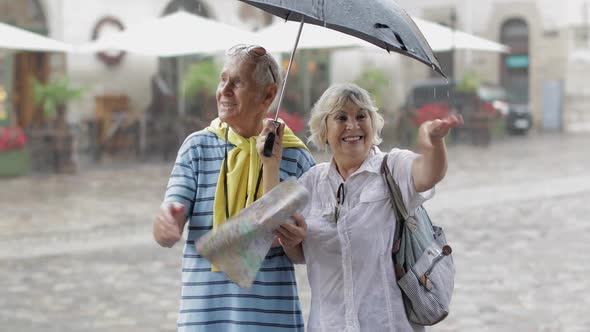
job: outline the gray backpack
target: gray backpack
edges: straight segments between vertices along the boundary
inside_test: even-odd
[[[409,215],[403,201],[400,189],[387,166],[387,155],[386,153],[381,166],[381,172],[388,186],[393,206],[398,224],[394,233],[394,242],[392,254],[397,283],[402,291],[405,309],[409,320],[414,323],[425,326],[433,325],[443,320],[449,314],[449,307],[454,286],[455,269],[451,253],[452,249],[446,242],[445,236],[442,228],[433,225],[425,209],[421,206],[415,211],[414,215]]]

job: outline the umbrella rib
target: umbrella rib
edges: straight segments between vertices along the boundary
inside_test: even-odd
[[[400,45],[400,48],[404,51],[408,51],[407,47],[405,44],[405,43],[399,34],[386,24],[379,23],[375,23],[374,27],[377,29],[389,29],[394,35],[396,39]],[[388,52],[390,51],[388,50],[387,50]]]

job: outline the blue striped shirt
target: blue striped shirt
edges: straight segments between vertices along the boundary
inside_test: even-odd
[[[215,191],[224,156],[225,141],[206,129],[189,135],[180,149],[168,183],[165,200],[183,203],[187,208],[188,234],[183,253],[181,306],[177,323],[178,331],[273,331],[280,330],[303,331],[304,325],[300,307],[293,265],[281,248],[271,248],[262,264],[251,289],[242,289],[227,278],[223,272],[211,272],[211,264],[196,251],[194,244],[202,235],[212,229]],[[285,148],[283,154],[280,170],[281,181],[291,176],[299,177],[314,164],[313,157],[303,148]],[[235,147],[229,143],[228,151]]]

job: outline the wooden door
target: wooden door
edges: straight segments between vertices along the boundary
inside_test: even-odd
[[[40,52],[22,52],[15,54],[14,63],[13,96],[13,108],[16,114],[18,125],[25,128],[32,126],[38,126],[42,124],[45,119],[41,108],[35,105],[33,97],[33,82],[35,78],[41,82],[46,82],[48,77],[49,69],[48,54]]]

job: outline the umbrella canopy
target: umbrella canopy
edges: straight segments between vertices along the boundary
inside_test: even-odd
[[[459,49],[505,53],[509,52],[509,47],[502,44],[461,31],[455,30],[453,36],[453,30],[440,24],[414,17],[412,18],[428,42],[434,52],[445,51],[451,50],[452,48]],[[336,48],[359,47],[375,47],[371,44],[358,38],[329,29],[314,25],[306,25],[304,28],[303,36],[298,45],[298,49],[317,49]],[[274,52],[286,52],[291,51],[293,45],[292,40],[284,36],[295,36],[299,28],[299,23],[289,21],[285,22],[277,22],[256,32],[256,37],[257,43]]]
[[[32,51],[49,51],[68,52],[72,50],[72,45],[56,40],[19,28],[4,23],[0,23],[0,48],[4,49]]]
[[[333,0],[329,1],[323,0],[240,0],[286,20],[301,21],[335,30],[357,37],[388,51],[394,51],[415,59],[431,67],[444,76],[439,64],[425,38],[407,13],[392,0]]]
[[[123,31],[110,34],[93,42],[82,45],[77,49],[81,52],[93,52],[113,50],[123,50],[142,55],[168,57],[201,53],[205,54],[223,51],[237,44],[254,42],[255,38],[253,33],[216,21],[182,11],[174,13],[144,23],[132,26]]]

